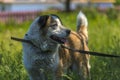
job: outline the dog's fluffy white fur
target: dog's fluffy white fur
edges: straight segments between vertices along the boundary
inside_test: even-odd
[[[58,50],[60,45],[59,43],[55,41],[50,38],[52,36],[57,36],[62,39],[60,40],[64,42],[64,40],[63,39],[67,37],[70,33],[70,30],[66,29],[62,24],[60,20],[54,15],[50,15],[52,19],[53,22],[49,22],[53,24],[49,24],[48,29],[47,27],[47,32],[45,32],[46,30],[44,32],[44,30],[46,26],[44,26],[48,23],[43,24],[45,25],[40,25],[44,23],[43,20],[44,22],[44,17],[47,17],[45,16],[41,16],[38,18],[34,20],[25,36],[26,41],[27,40],[30,40],[35,46],[32,45],[27,43],[23,43],[23,47],[24,55],[23,54],[24,63],[25,67],[29,74],[30,78],[30,80],[42,80],[46,79],[46,76],[42,74],[47,74],[48,72],[50,76],[51,73],[56,74],[52,72],[54,72],[55,72],[57,67],[58,67],[59,61],[59,57]],[[48,18],[50,17],[48,16],[47,16]],[[43,27],[44,29],[41,28]],[[45,22],[47,22],[46,20]],[[54,77],[53,75],[52,77]],[[40,21],[42,22],[39,22]],[[47,71],[44,71],[45,70]]]

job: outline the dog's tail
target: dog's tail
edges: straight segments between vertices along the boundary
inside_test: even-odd
[[[87,29],[88,23],[86,16],[81,12],[83,11],[80,11],[77,17],[77,30],[78,34],[82,34],[81,33],[86,37],[87,40],[88,38],[88,33]]]
[[[84,49],[82,50],[89,51],[89,49],[87,45],[88,43],[88,30],[87,32],[88,23],[87,18],[82,11],[80,11],[77,17],[77,30],[76,30],[80,37],[82,37],[83,40],[84,38],[83,43],[84,43],[83,45],[84,47],[83,46]],[[89,55],[85,55],[84,57],[84,61],[86,61],[82,63],[86,65],[82,66],[84,67],[83,70],[84,72],[85,70],[85,77],[91,78],[90,77],[90,67],[89,60],[90,56]]]

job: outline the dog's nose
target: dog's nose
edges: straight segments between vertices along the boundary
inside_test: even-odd
[[[67,29],[66,32],[68,34],[70,34],[71,30]]]

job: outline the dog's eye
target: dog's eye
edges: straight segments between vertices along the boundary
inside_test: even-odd
[[[58,24],[54,24],[50,25],[51,28],[56,29],[57,25]]]
[[[53,26],[57,26],[57,24],[52,24],[51,27]]]

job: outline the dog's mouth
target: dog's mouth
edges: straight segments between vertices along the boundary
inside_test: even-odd
[[[67,38],[63,38],[55,36],[56,35],[51,35],[50,38],[55,41],[61,44],[63,44],[67,42]]]

